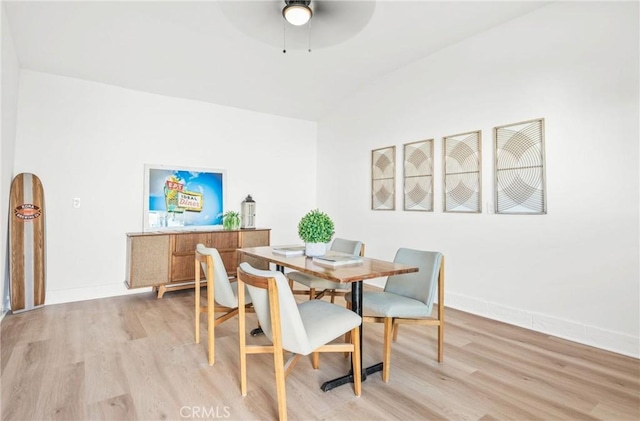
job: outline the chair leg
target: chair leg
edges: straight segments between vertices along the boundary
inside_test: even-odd
[[[347,343],[351,343],[351,331],[349,331],[345,333],[344,338],[344,342]],[[345,358],[349,356],[349,352],[344,352],[343,355]]]
[[[284,373],[285,379],[289,374],[294,367],[301,356],[300,354],[292,354],[288,359],[284,367]]]
[[[361,383],[362,379],[361,366],[360,343],[359,326],[353,329],[350,336],[353,338],[354,349],[352,355],[352,368],[354,375],[354,392],[356,396],[361,396]]]
[[[393,329],[393,342],[396,342],[397,340],[399,329],[399,324],[394,324]]]
[[[444,336],[444,319],[445,315],[444,298],[444,256],[442,259],[438,279],[438,296],[437,317],[439,322],[438,327],[438,362],[442,362],[443,360],[444,342],[443,344]]]
[[[351,341],[351,332],[346,332],[344,338],[345,343],[350,343]],[[351,303],[348,301],[346,301],[346,308],[350,310],[351,308]],[[342,355],[346,358],[350,355],[348,354],[350,353],[346,352]]]
[[[314,288],[310,288],[309,293],[309,300],[313,300],[315,297],[315,290]]]
[[[200,307],[200,281],[199,276],[196,276],[195,283],[195,342],[196,344],[200,343],[200,312],[201,314]],[[200,269],[199,268],[198,263],[196,260],[196,270]]]
[[[319,367],[319,353],[317,352],[313,352],[312,355],[312,366],[314,369],[318,369]]]
[[[390,361],[392,332],[393,322],[393,318],[389,317],[385,317],[384,320],[383,348],[383,365],[382,378],[384,383],[388,382],[390,370]]]
[[[443,360],[443,351],[444,325],[442,320],[438,326],[438,362],[442,362]]]
[[[246,358],[246,335],[245,308],[244,304],[245,302],[244,293],[245,295],[244,284],[240,280],[238,286],[239,316],[238,318],[239,322],[239,339],[240,363],[241,385],[241,392],[242,396],[247,396],[247,381]]]
[[[208,327],[207,325],[208,333],[208,362],[210,366],[215,365],[215,329],[215,314],[214,291],[213,282],[211,282],[207,279],[207,319]]]
[[[335,293],[336,293],[335,289],[331,289],[333,290],[330,290],[330,294],[331,298],[330,297],[330,302],[333,303],[335,302]]]
[[[279,419],[282,421],[286,421],[287,419],[286,392],[283,355],[281,349],[279,352],[276,348],[274,351],[274,359],[277,395]]]

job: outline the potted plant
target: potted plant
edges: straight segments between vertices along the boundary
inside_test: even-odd
[[[305,254],[308,256],[320,256],[326,253],[327,244],[332,238],[334,234],[334,224],[331,218],[325,213],[315,209],[303,216],[298,225],[298,236],[305,242],[306,248]]]
[[[235,211],[228,211],[223,214],[223,229],[228,230],[236,230],[240,228],[241,219],[240,218],[240,213]]]

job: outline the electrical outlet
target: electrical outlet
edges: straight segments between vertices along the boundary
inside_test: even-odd
[[[72,204],[74,209],[77,209],[81,207],[81,199],[79,198],[73,198],[73,204]]]

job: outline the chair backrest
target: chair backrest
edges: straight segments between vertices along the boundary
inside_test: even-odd
[[[238,307],[238,299],[231,286],[226,269],[218,251],[214,248],[208,248],[201,244],[197,244],[196,248],[196,252],[202,255],[211,257],[213,265],[213,273],[215,297],[214,298],[217,303],[223,306],[233,308]],[[200,262],[206,277],[208,275],[207,266],[205,262]]]
[[[415,299],[422,302],[429,307],[430,312],[436,296],[440,269],[442,262],[443,256],[440,252],[424,251],[404,248],[400,248],[397,252],[393,262],[419,267],[419,272],[389,276],[385,285],[384,291]]]
[[[294,297],[287,280],[281,272],[256,269],[248,263],[244,262],[239,265],[238,278],[246,283],[253,305],[254,310],[258,318],[260,326],[269,340],[273,341],[273,329],[271,315],[271,307],[269,301],[268,283],[263,280],[273,279],[278,296],[280,323],[283,349],[292,352],[305,355],[311,352],[308,338]],[[257,282],[251,283],[251,277],[244,278],[243,274],[247,274],[262,278],[263,282]]]
[[[362,242],[358,241],[348,240],[339,238],[335,238],[331,245],[330,250],[355,255],[353,256],[363,255],[364,248]]]

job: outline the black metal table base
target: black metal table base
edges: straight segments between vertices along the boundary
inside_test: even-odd
[[[321,385],[321,390],[325,392],[348,383],[353,383],[354,381],[353,373],[352,371],[348,374],[326,382]],[[376,364],[369,367],[363,368],[362,381],[366,380],[367,376],[377,372],[382,371],[383,367],[383,362]]]
[[[362,317],[362,308],[361,306],[363,294],[362,289],[362,281],[356,281],[351,283],[352,291],[351,310]],[[353,370],[350,370],[349,374],[337,378],[326,382],[321,385],[321,390],[325,392],[332,389],[354,381]],[[362,368],[362,381],[366,380],[367,375],[381,370],[382,363],[366,368]],[[358,334],[360,338],[359,345],[359,351],[361,358],[363,354],[362,351],[363,338],[362,325],[361,323]],[[379,364],[380,368],[376,368]],[[362,360],[359,361],[362,365]],[[353,353],[352,355],[352,362],[353,360]]]

